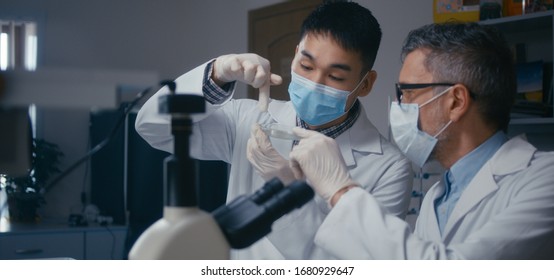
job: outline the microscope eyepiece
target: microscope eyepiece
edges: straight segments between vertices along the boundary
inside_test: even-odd
[[[285,188],[278,178],[274,178],[266,183],[263,187],[250,196],[239,196],[228,204],[218,208],[212,214],[226,237],[231,247],[237,249],[248,247],[266,235],[271,232],[271,224],[284,215],[302,206],[313,198],[314,192],[311,187],[302,181],[295,181]]]

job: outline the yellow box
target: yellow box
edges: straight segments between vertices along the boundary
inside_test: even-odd
[[[463,11],[463,1],[459,0],[433,0],[433,18],[435,23],[444,22],[454,20],[454,21],[473,22],[479,21],[479,10],[471,11]]]

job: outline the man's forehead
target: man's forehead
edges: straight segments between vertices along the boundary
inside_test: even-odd
[[[361,57],[359,53],[352,51],[346,50],[332,38],[327,36],[314,36],[306,35],[298,46],[298,53],[302,58],[310,60],[316,63],[322,63],[330,67],[343,69],[349,71],[356,68],[360,68],[362,65]]]
[[[432,81],[432,74],[426,69],[424,61],[427,55],[421,51],[417,50],[409,53],[406,57],[400,71],[399,78],[399,82],[407,82],[411,83],[415,82]]]

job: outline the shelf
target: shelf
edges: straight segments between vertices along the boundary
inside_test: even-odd
[[[551,62],[553,58],[552,43],[553,45],[553,25],[554,11],[539,12],[525,15],[507,17],[482,21],[478,23],[485,25],[490,25],[495,27],[504,34],[506,39],[509,43],[514,45],[518,44],[522,44],[526,45],[526,49],[527,56],[526,61],[530,62],[536,60],[542,60],[546,62]]]
[[[554,118],[512,118],[510,122],[510,125],[515,125],[534,124],[554,124]]]
[[[539,12],[516,16],[512,16],[480,21],[479,24],[493,25],[497,26],[502,31],[508,30],[511,32],[523,32],[536,29],[552,29],[552,18],[554,14],[554,10],[548,10],[550,11]],[[525,22],[524,25],[520,23]]]

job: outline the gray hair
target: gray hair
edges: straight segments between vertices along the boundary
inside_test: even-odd
[[[516,88],[516,77],[513,56],[509,46],[500,32],[493,27],[474,23],[449,22],[438,24],[430,24],[414,30],[409,33],[402,47],[401,59],[403,63],[408,54],[414,50],[421,49],[428,52],[425,62],[425,67],[433,76],[433,82],[440,82],[459,83],[465,85],[473,95],[479,111],[489,125],[500,130],[506,131],[510,120],[510,112],[515,100]]]

